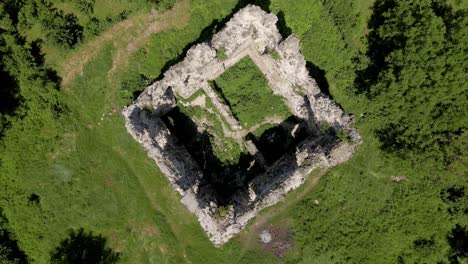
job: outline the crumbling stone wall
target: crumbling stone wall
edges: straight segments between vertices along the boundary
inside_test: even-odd
[[[277,16],[267,13],[257,6],[250,5],[237,12],[219,33],[215,34],[210,42],[197,44],[188,51],[184,60],[170,68],[164,75],[163,79],[146,88],[133,104],[124,108],[122,112],[126,119],[127,130],[145,149],[174,187],[183,197],[181,201],[195,215],[211,241],[218,247],[226,242],[242,229],[261,209],[274,204],[283,199],[286,193],[300,186],[311,171],[318,167],[330,167],[349,159],[360,142],[360,137],[357,131],[350,126],[351,119],[331,100],[321,92],[315,81],[310,76],[296,36],[292,35],[283,40],[276,26]],[[202,88],[212,101],[234,130],[242,129],[209,86],[207,81],[215,79],[245,56],[250,56],[268,80],[274,94],[282,96],[293,115],[304,121],[310,136],[298,145],[293,153],[286,153],[263,173],[252,179],[248,184],[248,188],[239,189],[232,197],[232,202],[226,215],[222,217],[215,217],[218,205],[212,194],[211,186],[199,186],[204,173],[187,150],[176,139],[160,119],[176,106],[176,98],[181,97],[186,99]],[[325,123],[337,130],[341,129],[350,135],[351,141],[333,142],[328,135],[320,131],[320,125]],[[221,61],[215,56],[218,49],[223,49],[228,58]],[[273,50],[281,56],[276,60],[270,55]]]

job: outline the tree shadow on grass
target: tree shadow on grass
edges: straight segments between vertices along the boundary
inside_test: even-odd
[[[465,263],[464,261],[468,260],[468,232],[467,228],[457,224],[452,230],[447,237],[447,240],[451,248],[450,250],[449,259],[450,263]]]
[[[114,251],[106,246],[106,239],[100,235],[95,235],[90,232],[85,232],[83,228],[76,230],[70,230],[69,237],[62,241],[60,244],[51,255],[51,263],[58,264],[77,264],[81,263],[94,264],[108,264],[117,263],[121,254]]]
[[[8,228],[8,220],[3,213],[2,208],[0,208],[0,263],[11,263],[24,264],[28,263],[28,259],[26,255],[19,246],[18,242]]]
[[[370,95],[371,91],[371,87],[379,81],[380,73],[386,70],[389,64],[386,58],[394,51],[404,47],[407,38],[404,32],[408,31],[403,23],[393,32],[383,34],[380,30],[387,20],[390,19],[387,14],[391,14],[391,10],[395,8],[399,3],[397,0],[376,0],[372,8],[372,15],[368,22],[368,28],[370,31],[367,37],[368,49],[365,55],[368,60],[368,64],[364,69],[356,71],[357,75],[355,82],[355,92]],[[463,13],[454,12],[451,6],[444,1],[432,1],[432,11],[443,20],[448,31],[455,25],[458,18]],[[399,75],[399,68],[392,74]],[[414,18],[418,17],[418,14],[414,13]],[[416,12],[413,10],[408,10],[411,12]],[[355,61],[360,61],[357,57]]]
[[[377,82],[378,80],[379,73],[386,69],[387,65],[385,59],[390,53],[398,48],[405,41],[402,34],[397,35],[390,40],[382,38],[378,31],[379,28],[382,27],[386,19],[385,14],[396,6],[395,0],[377,0],[372,7],[373,13],[368,23],[368,28],[370,31],[367,38],[369,45],[368,49],[365,55],[369,60],[367,67],[361,70],[356,71],[355,88],[355,92],[359,94],[361,93],[366,94],[370,93],[371,86]]]

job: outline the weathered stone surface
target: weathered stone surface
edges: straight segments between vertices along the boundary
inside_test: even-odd
[[[183,197],[180,201],[195,215],[211,241],[218,247],[238,233],[261,209],[283,200],[286,193],[298,187],[305,181],[305,177],[315,168],[333,166],[349,159],[360,142],[360,137],[357,131],[351,127],[351,119],[331,100],[321,92],[315,81],[310,76],[296,36],[292,35],[283,41],[276,27],[277,17],[264,11],[256,6],[249,5],[237,13],[220,32],[214,35],[210,43],[201,43],[191,48],[183,61],[173,66],[164,74],[164,78],[148,87],[133,104],[123,109],[127,130],[145,149],[174,187]],[[286,153],[272,164],[265,166],[266,170],[252,179],[245,188],[240,189],[231,196],[231,204],[223,216],[215,215],[220,209],[216,200],[213,196],[213,185],[199,185],[203,176],[203,171],[188,151],[177,140],[160,119],[176,106],[176,97],[190,98],[199,88],[203,90],[234,131],[242,129],[238,121],[231,115],[228,109],[211,89],[207,81],[215,79],[245,56],[250,56],[268,80],[273,93],[283,97],[292,114],[303,122],[309,136],[295,145],[295,151]],[[327,124],[336,131],[343,130],[350,136],[350,141],[337,142],[335,138],[320,130],[322,124]],[[215,55],[218,49],[224,49],[227,58],[221,62]],[[255,154],[258,150],[254,143],[248,141],[248,149]],[[294,137],[301,126],[297,124],[291,127],[291,133]],[[273,50],[281,57],[276,60],[270,55]],[[260,163],[266,163],[261,159],[257,159]]]
[[[254,44],[256,51],[262,54],[266,51],[275,49],[281,40],[281,36],[276,26],[276,23],[278,19],[275,15],[266,13],[260,8],[256,6],[249,6],[236,13],[230,21],[226,25],[224,29],[213,37],[211,42],[213,47],[216,49],[224,48],[226,55],[230,56],[244,44],[250,42]]]

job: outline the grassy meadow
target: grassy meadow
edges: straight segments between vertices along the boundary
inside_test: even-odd
[[[313,172],[302,186],[289,194],[283,202],[264,210],[236,237],[219,249],[210,243],[196,219],[179,201],[180,197],[137,142],[127,132],[119,109],[132,102],[135,94],[161,75],[169,66],[179,61],[192,44],[204,40],[214,24],[230,14],[238,4],[238,0],[180,0],[173,11],[159,11],[155,15],[146,1],[96,1],[95,15],[104,18],[119,11],[131,10],[123,20],[112,22],[96,36],[87,38],[74,49],[66,50],[50,43],[43,44],[45,63],[58,72],[64,84],[54,93],[63,103],[64,114],[53,118],[41,108],[31,105],[36,114],[25,115],[20,123],[9,128],[1,142],[0,163],[0,207],[8,220],[9,228],[31,263],[49,263],[51,254],[69,234],[69,230],[81,228],[106,237],[108,247],[120,254],[120,263],[413,263],[445,261],[453,250],[448,239],[455,224],[467,226],[468,222],[463,211],[468,205],[468,198],[445,199],[442,193],[452,186],[466,186],[466,164],[456,163],[442,172],[429,166],[415,166],[412,160],[400,159],[381,150],[381,143],[375,134],[373,120],[367,116],[369,102],[362,96],[353,93],[355,58],[367,48],[366,36],[373,0],[338,1],[276,0],[267,1],[270,10],[279,16],[282,31],[297,33],[311,74],[325,91],[347,112],[355,114],[355,123],[364,141],[351,160],[327,171],[319,169]],[[281,258],[264,249],[258,241],[258,231],[273,226],[289,228],[294,233],[294,246],[285,257]],[[285,114],[288,110],[263,107],[273,99],[261,95],[262,102],[248,102],[264,108],[241,113],[247,106],[235,112],[240,120],[249,126],[278,111]],[[239,90],[239,85],[220,83],[224,93],[233,92],[226,98],[251,96],[251,89]],[[87,19],[76,6],[65,1],[56,3],[57,8],[76,13],[79,19]],[[40,26],[34,25],[28,35],[34,38],[43,36]],[[392,176],[404,176],[404,182],[392,182]],[[256,76],[244,76],[242,87]],[[148,23],[159,26],[146,31]],[[235,72],[227,82],[240,74]],[[137,39],[136,32],[146,37]],[[259,129],[261,135],[268,126]]]

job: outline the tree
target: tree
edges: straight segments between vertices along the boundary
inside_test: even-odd
[[[367,56],[369,60],[369,66],[358,74],[357,85],[360,92],[366,94],[369,99],[375,128],[385,150],[407,157],[421,155],[432,158],[448,165],[468,150],[462,144],[467,138],[468,117],[466,113],[468,106],[468,86],[464,69],[467,69],[468,54],[465,47],[468,40],[468,32],[466,11],[453,12],[449,6],[439,1],[418,0],[414,1],[401,1],[385,0],[376,2],[376,12],[368,25],[372,30],[368,37],[369,45]]]
[[[450,245],[451,249],[449,254],[449,258],[450,262],[456,264],[460,263],[464,263],[464,261],[468,260],[468,229],[458,224],[451,230],[451,233],[446,237]]]
[[[46,26],[49,30],[49,36],[57,43],[67,48],[72,48],[82,41],[83,35],[83,27],[79,23],[77,17],[73,14],[70,13],[65,15],[62,11],[55,11],[53,19],[47,20]]]
[[[5,264],[19,264],[28,263],[27,257],[23,251],[18,247],[18,243],[9,229],[8,225],[8,221],[3,213],[2,208],[0,208],[0,263]]]

